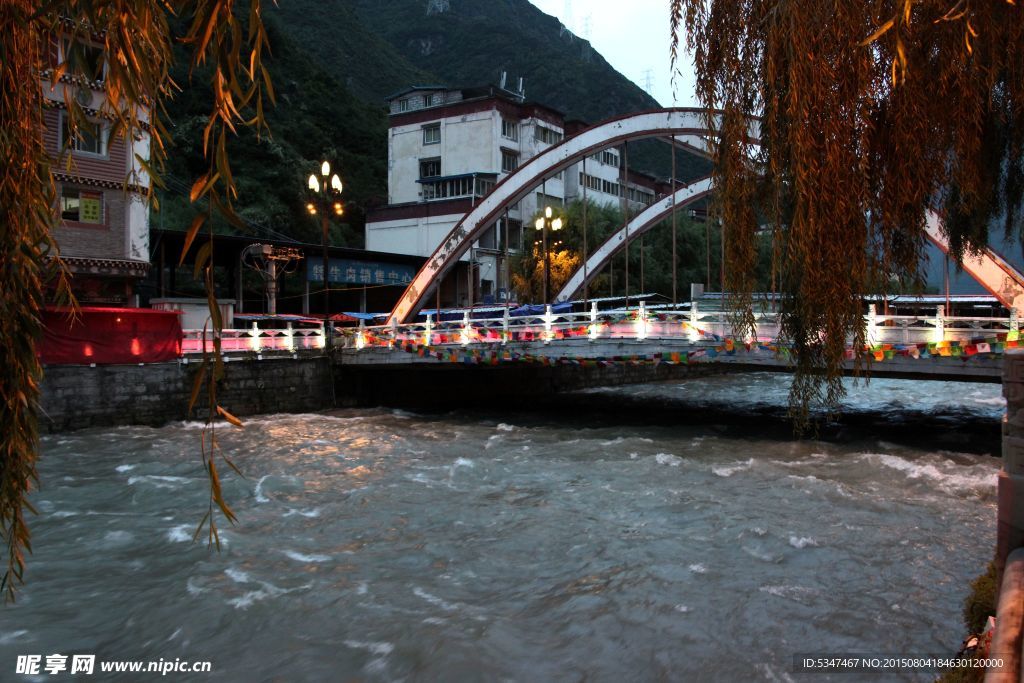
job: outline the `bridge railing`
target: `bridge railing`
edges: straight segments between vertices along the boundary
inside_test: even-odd
[[[437,321],[428,315],[425,321],[402,325],[393,324],[334,329],[333,345],[342,348],[388,347],[409,343],[431,346],[530,342],[545,345],[557,340],[579,338],[592,340],[685,340],[692,343],[717,341],[733,336],[733,319],[727,310],[702,311],[696,301],[688,310],[648,309],[642,301],[636,309],[600,312],[595,306],[588,312],[554,313],[549,305],[543,313],[510,317],[507,311],[499,316],[471,319],[467,312],[461,320]],[[872,304],[865,317],[867,342],[871,345],[951,341],[968,341],[975,338],[1005,335],[1019,330],[1015,313],[1008,318],[981,318],[945,316],[940,306],[933,315],[879,315]],[[325,341],[324,327],[272,329],[261,328],[255,322],[249,328],[221,330],[222,353],[260,352],[265,351],[289,352],[324,349]],[[757,335],[741,340],[767,342],[777,340],[779,333],[779,313],[770,311],[753,312]],[[208,331],[189,329],[183,331],[182,353],[187,355],[213,351],[212,335]]]
[[[254,352],[269,351],[292,352],[304,350],[324,349],[324,326],[309,328],[293,328],[290,323],[285,329],[260,328],[255,321],[250,328],[221,329],[221,353]],[[183,355],[198,354],[215,351],[212,334],[209,330],[195,329],[183,329],[182,350]]]

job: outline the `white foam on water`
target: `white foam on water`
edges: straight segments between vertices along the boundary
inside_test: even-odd
[[[867,453],[860,456],[860,460],[876,463],[888,468],[902,472],[908,479],[934,481],[939,487],[948,492],[960,492],[984,490],[994,491],[998,474],[997,469],[981,466],[961,466],[950,460],[942,460],[942,467],[930,462],[919,462],[884,453]],[[977,473],[980,468],[982,473]]]
[[[458,610],[458,606],[448,602],[439,597],[431,594],[419,587],[415,587],[413,591],[415,595],[430,603],[447,611],[453,612]]]
[[[690,611],[688,606],[681,604],[676,604],[673,608],[676,612],[683,613],[687,613]]]
[[[707,573],[707,569],[706,565],[700,563],[690,564],[688,568],[692,572],[698,574],[703,574]]]
[[[265,503],[270,501],[270,499],[263,495],[262,486],[264,482],[271,475],[265,475],[259,479],[257,483],[254,491],[255,497],[257,502],[261,503]]]
[[[126,472],[135,469],[136,465],[132,464],[121,465],[116,467],[115,470],[120,473]]]
[[[804,603],[811,597],[818,592],[813,589],[801,586],[779,585],[766,585],[760,587],[759,591],[778,597]]]
[[[283,554],[296,561],[310,563],[328,562],[331,558],[329,555],[317,554],[304,554],[286,549]]]
[[[252,581],[248,573],[234,568],[227,568],[224,572],[231,580],[237,583],[246,583]]]
[[[368,583],[364,581],[358,584],[356,592],[360,595],[364,595],[368,593],[369,588]]]
[[[384,656],[390,654],[394,649],[394,645],[390,643],[386,642],[356,641],[352,640],[344,640],[344,644],[350,648],[366,650],[376,655]]]
[[[173,640],[181,633],[182,629],[183,628],[179,627],[168,637],[167,641],[171,641]]]
[[[165,475],[141,475],[131,477],[127,480],[128,485],[135,485],[141,483],[150,484],[159,488],[176,488],[175,484],[188,483],[191,479],[183,477]]]
[[[168,530],[166,535],[169,542],[190,542],[193,538],[194,529],[189,525],[184,524],[180,525],[177,525]]]
[[[190,577],[186,583],[186,588],[187,592],[191,595],[199,595],[203,593],[207,592],[207,589],[201,587],[194,583],[194,578]]]
[[[245,610],[257,602],[273,596],[273,593],[262,589],[252,591],[248,591],[241,596],[227,601],[227,604],[232,606],[238,609]]]
[[[716,476],[723,477],[730,477],[734,474],[741,471],[747,470],[753,467],[754,463],[754,459],[752,458],[745,461],[736,462],[729,466],[717,467],[713,467],[712,471]]]
[[[79,512],[71,511],[57,511],[50,514],[51,517],[58,518],[64,518],[69,517],[76,516],[80,514]]]
[[[458,457],[454,462],[452,466],[453,469],[459,467],[465,467],[472,468],[476,466],[473,460],[466,458]]]
[[[516,428],[515,426],[510,424],[504,423],[500,423],[495,427],[499,431],[510,432],[515,430]]]
[[[20,639],[24,635],[28,634],[28,630],[15,630],[17,631],[5,632],[7,633],[0,632],[0,645],[4,645],[12,643]]]
[[[741,548],[744,552],[753,557],[762,561],[775,564],[779,563],[783,559],[781,555],[775,555],[753,547],[747,546],[741,546]]]
[[[767,530],[763,528],[759,527],[754,527],[750,530],[757,536],[762,537],[767,534]]]
[[[811,537],[798,537],[792,534],[789,538],[789,545],[800,550],[806,547],[817,547],[818,544],[817,540]]]
[[[134,535],[132,533],[125,531],[111,531],[106,533],[103,539],[105,543],[115,544],[116,545],[128,543],[134,539]]]
[[[661,465],[666,465],[674,467],[678,467],[683,461],[683,459],[672,454],[666,453],[657,453],[654,457],[656,462]]]
[[[423,618],[422,623],[436,625],[443,625],[447,623],[445,619],[437,617],[428,617],[424,619]]]
[[[311,510],[301,510],[289,508],[287,512],[282,516],[287,517],[297,515],[308,518],[317,518],[321,515],[319,508],[315,508]]]

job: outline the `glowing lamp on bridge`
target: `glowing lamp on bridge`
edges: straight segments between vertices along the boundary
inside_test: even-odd
[[[535,222],[535,228],[542,233],[542,246],[544,254],[543,302],[548,304],[548,297],[550,286],[550,255],[548,249],[547,233],[549,229],[553,231],[560,230],[563,226],[563,222],[561,218],[552,218],[553,213],[551,207],[545,207],[543,216],[537,218]]]

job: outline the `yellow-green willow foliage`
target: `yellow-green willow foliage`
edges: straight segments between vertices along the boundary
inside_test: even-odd
[[[796,350],[797,371],[790,406],[804,418],[809,402],[822,401],[831,406],[843,394],[839,376],[848,336],[859,350],[864,343],[861,296],[897,276],[905,285],[919,282],[927,207],[941,214],[955,256],[986,244],[988,227],[998,220],[1009,235],[1019,233],[1024,137],[1024,7],[1012,0],[846,0],[839,2],[776,0],[671,0],[672,54],[678,69],[680,39],[694,58],[698,97],[705,107],[723,109],[723,122],[717,155],[718,211],[724,225],[727,250],[727,284],[748,304],[755,215],[768,216],[775,228],[776,264],[783,301],[783,333]],[[744,142],[747,116],[759,116],[762,147],[755,149]]]
[[[66,299],[68,292],[52,230],[58,219],[51,164],[70,163],[49,158],[44,148],[44,81],[62,91],[72,129],[84,122],[86,115],[73,96],[77,83],[99,80],[85,55],[84,43],[103,47],[107,67],[102,82],[106,102],[95,115],[109,120],[112,134],[131,138],[145,131],[151,135],[151,157],[135,160],[159,187],[167,134],[162,122],[164,100],[175,88],[168,75],[175,39],[190,46],[192,67],[209,64],[215,98],[203,141],[210,167],[193,188],[193,200],[204,197],[230,217],[235,188],[225,147],[226,139],[240,125],[263,126],[263,99],[274,95],[260,59],[268,44],[260,16],[261,0],[199,0],[188,2],[173,0],[1,0],[0,5],[0,270],[0,533],[8,559],[0,586],[9,600],[24,577],[26,552],[32,550],[25,513],[32,510],[27,496],[37,481],[37,403],[42,372],[35,353],[45,289],[55,286]],[[210,511],[204,522],[215,537],[212,513],[215,504],[229,520],[234,518],[220,494],[212,431],[204,436],[203,463],[210,480]],[[237,422],[215,403],[215,381],[223,371],[211,358],[209,372],[204,365],[212,421],[216,411]],[[211,246],[203,245],[196,265],[210,283]],[[50,50],[59,37],[69,46],[63,64],[55,64]],[[192,242],[204,221],[200,216],[193,224],[187,241]],[[174,15],[184,34],[174,35],[168,21]],[[125,180],[126,188],[140,179],[129,176]]]

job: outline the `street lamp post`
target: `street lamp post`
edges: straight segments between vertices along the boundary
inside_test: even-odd
[[[547,236],[548,230],[558,231],[564,226],[561,217],[552,219],[552,208],[549,206],[545,207],[543,216],[537,218],[535,222],[535,228],[541,231],[542,235],[542,246],[544,253],[543,304],[549,303],[548,298],[548,294],[550,286],[550,260],[548,251]]]
[[[308,179],[308,188],[311,194],[312,201],[306,207],[312,216],[320,215],[322,234],[323,258],[323,292],[325,323],[325,330],[330,313],[330,303],[328,237],[329,224],[328,217],[329,211],[333,211],[336,216],[341,216],[344,211],[339,198],[343,188],[342,182],[337,174],[331,175],[330,164],[325,160],[321,166],[322,181],[316,174],[311,174]]]

